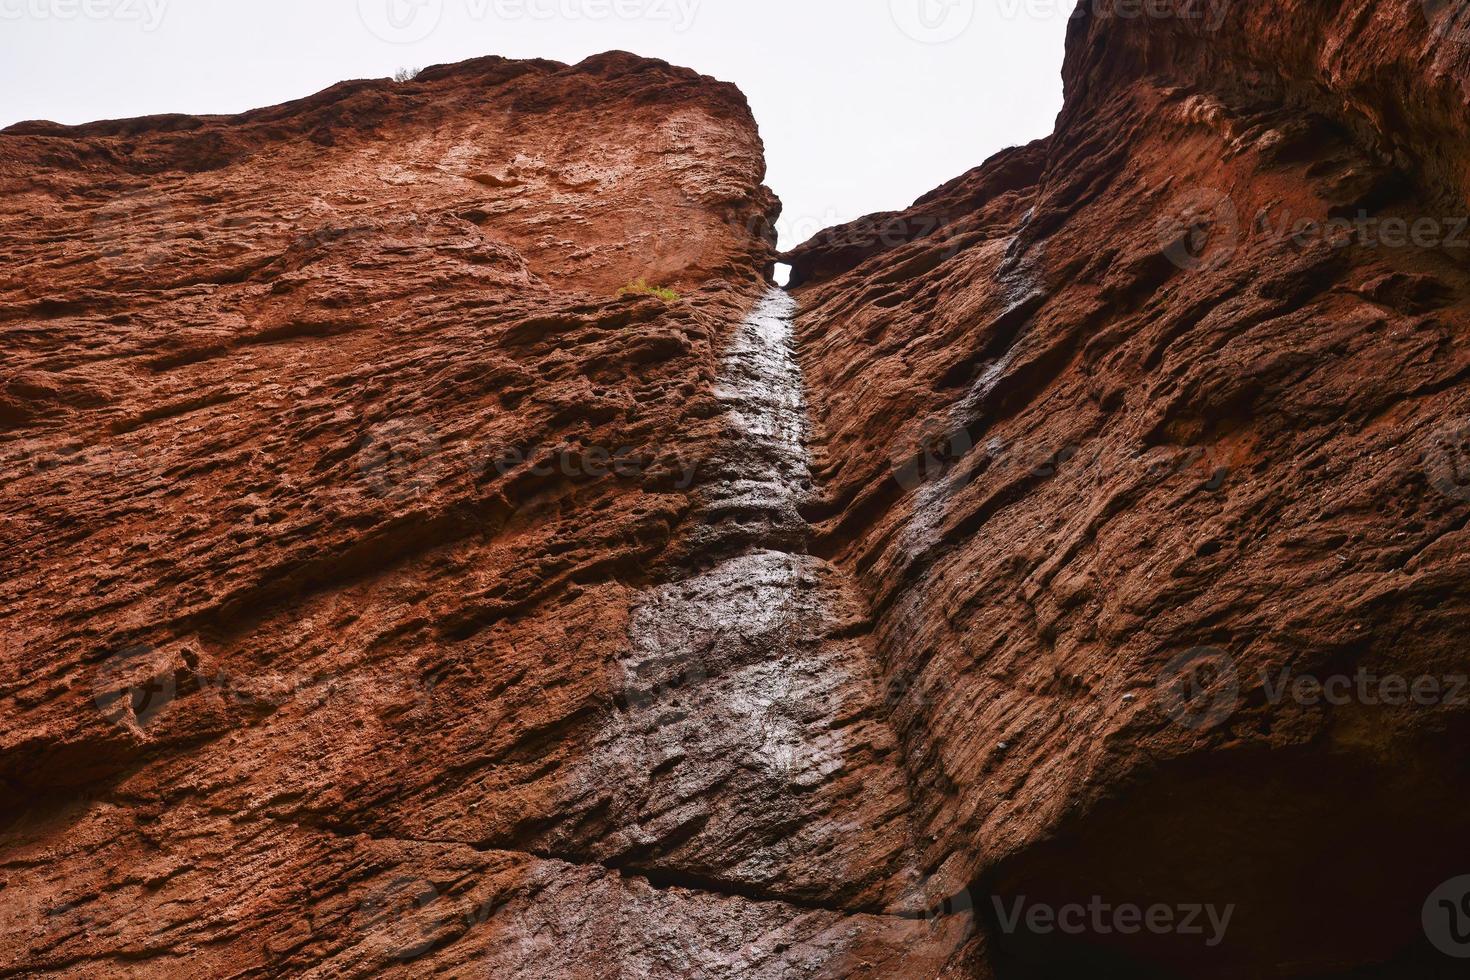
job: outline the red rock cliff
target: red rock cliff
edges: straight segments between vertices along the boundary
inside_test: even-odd
[[[969,955],[970,929],[931,919],[909,827],[907,793],[851,587],[798,548],[799,393],[779,297],[752,319],[773,255],[761,140],[735,88],[665,64],[614,53],[574,66],[492,59],[425,71],[410,83],[350,82],[298,103],[230,118],[167,117],[67,128],[35,122],[0,133],[4,220],[0,413],[4,465],[0,762],[0,973],[9,976],[888,976]],[[639,279],[678,295],[615,295]]]
[[[737,90],[691,72],[617,53],[572,66],[493,59],[428,70],[409,83],[350,82],[298,103],[230,118],[166,117],[74,127],[29,122],[0,134],[6,276],[0,283],[0,561],[0,974],[9,976],[1392,977],[1455,976],[1440,891],[1470,869],[1466,800],[1468,447],[1466,108],[1470,13],[1436,0],[1087,3],[1069,36],[1066,104],[1053,137],[1005,152],[901,211],[830,231],[795,251],[795,300],[767,284],[774,213],[755,124]]]
[[[1461,5],[1400,0],[1254,1],[1131,6],[1083,3],[1069,35],[1065,106],[1052,137],[1005,152],[901,212],[830,230],[793,252],[801,345],[816,432],[815,551],[856,575],[870,603],[931,867],[982,908],[1003,976],[1451,976],[1460,967],[1425,935],[1437,887],[1467,871],[1467,688],[1470,358],[1467,105],[1470,101],[1470,11]],[[1114,907],[1234,906],[1222,943],[1171,927],[1119,929],[1106,917],[1074,931],[1009,923],[1018,908],[1089,906],[1098,898]]]

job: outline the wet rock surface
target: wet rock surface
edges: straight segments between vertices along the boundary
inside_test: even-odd
[[[797,305],[783,290],[773,289],[761,301],[736,333],[723,362],[714,392],[724,413],[725,435],[706,467],[707,480],[698,488],[701,520],[692,528],[687,548],[691,561],[709,561],[711,557],[746,550],[758,544],[805,551],[808,528],[798,510],[812,489],[806,446],[806,406],[801,374],[792,350],[791,321]]]
[[[610,765],[631,761],[631,771],[616,781],[636,798],[635,813],[658,807],[627,843],[655,848],[658,866],[706,873],[769,893],[868,909],[923,914],[930,903],[914,852],[907,785],[880,692],[864,603],[839,571],[803,551],[808,530],[798,511],[809,488],[804,393],[791,342],[792,299],[773,288],[735,332],[714,387],[724,413],[724,436],[696,496],[689,553],[703,560],[732,553],[705,572],[656,588],[642,597],[630,623],[631,650],[622,663],[628,712],[605,755]],[[669,854],[664,839],[679,842]]]
[[[979,961],[972,914],[954,907],[916,853],[908,785],[872,663],[866,603],[845,575],[806,553],[804,398],[790,343],[791,300],[766,284],[775,211],[754,122],[736,89],[665,64],[612,53],[575,66],[493,59],[427,70],[410,83],[350,82],[298,103],[230,118],[165,117],[73,128],[28,123],[0,134],[6,265],[23,273],[0,284],[0,477],[0,639],[0,973],[9,976],[934,976]],[[615,294],[638,279],[673,288],[678,298]]]
[[[1467,24],[1461,6],[1369,0],[1329,5],[1262,0],[1218,6],[1209,22],[1188,14],[1213,5],[1166,5],[1166,16],[1108,16],[1111,5],[1084,5],[1068,40],[1066,104],[1053,137],[1007,152],[922,199],[909,215],[883,215],[825,233],[789,255],[799,300],[798,333],[814,428],[813,552],[852,572],[870,601],[921,826],[962,862],[989,912],[993,959],[1000,976],[1451,976],[1461,967],[1431,894],[1466,870],[1469,702],[1465,697],[1467,598],[1464,416],[1470,408],[1464,167]],[[1175,928],[1120,929],[1091,915],[1074,931],[1004,920],[1023,898],[1023,908],[1234,906],[1223,941]]]
[[[794,295],[769,287],[775,212],[754,120],[733,86],[617,52],[575,66],[490,59],[429,69],[410,83],[357,82],[243,117],[163,117],[69,127],[30,122],[0,133],[0,334],[0,976],[995,977],[1457,977],[1458,877],[1470,870],[1467,549],[1466,85],[1470,23],[1456,5],[1404,0],[1247,0],[1122,18],[1086,3],[1069,32],[1066,104],[1053,137],[1006,151],[901,211],[830,230],[792,253]],[[618,291],[638,280],[674,289],[676,298]]]

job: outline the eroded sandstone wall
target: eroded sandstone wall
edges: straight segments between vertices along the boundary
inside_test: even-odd
[[[1465,117],[1470,99],[1470,9],[1406,0],[1255,1],[1226,4],[1082,4],[1069,34],[1065,106],[1052,137],[1005,152],[901,212],[830,230],[791,253],[816,438],[815,551],[857,576],[877,618],[881,657],[932,867],[988,911],[1002,976],[1102,975],[1221,976],[1451,975],[1459,964],[1430,946],[1420,916],[1436,887],[1470,868],[1467,851],[1467,570],[1470,292]],[[999,921],[1019,898],[1054,909],[1100,896],[1111,904],[1236,907],[1223,944],[1169,930],[1032,930]]]
[[[774,256],[761,139],[735,88],[665,64],[612,53],[575,66],[490,59],[428,70],[409,83],[347,82],[305,101],[230,118],[163,117],[69,128],[34,122],[0,133],[3,366],[0,370],[0,974],[11,976],[928,976],[976,955],[970,919],[931,915],[896,740],[879,702],[865,609],[847,580],[805,554],[793,480],[804,467],[805,427],[787,314],[751,320]],[[676,291],[677,299],[616,292],[637,279]]]
[[[796,302],[769,288],[771,196],[754,120],[732,86],[620,53],[572,66],[491,59],[429,70],[410,83],[359,82],[245,116],[22,125],[0,134],[0,332],[0,974],[18,976],[1311,977],[1456,975],[1427,939],[1420,911],[1437,885],[1469,869],[1466,798],[1466,419],[1466,10],[1437,0],[1279,0],[1133,5],[1085,2],[1069,36],[1066,104],[1053,137],[1007,151],[899,212],[830,231],[795,252]],[[1043,931],[1006,924],[1015,903],[1231,909],[1228,930]],[[1295,682],[1353,682],[1332,704]],[[614,294],[641,277],[679,297]],[[1395,696],[1383,677],[1435,684]]]

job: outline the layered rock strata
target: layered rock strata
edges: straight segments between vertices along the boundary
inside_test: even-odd
[[[7,278],[2,289],[0,657],[0,973],[9,976],[883,976],[937,972],[976,953],[972,916],[949,914],[918,866],[906,779],[876,683],[865,604],[841,573],[802,553],[803,409],[783,298],[766,296],[774,213],[754,120],[734,88],[668,65],[614,53],[574,66],[493,59],[428,70],[409,83],[349,82],[302,102],[230,118],[164,117],[70,128],[29,122],[0,134]],[[619,292],[643,280],[678,297]]]
[[[1465,557],[1470,511],[1466,138],[1470,13],[1432,0],[1088,3],[1069,31],[1065,106],[1052,137],[1005,152],[900,211],[832,230],[792,252],[796,300],[770,288],[772,197],[754,120],[732,86],[620,53],[571,66],[490,59],[428,70],[411,83],[350,82],[298,103],[234,117],[163,117],[68,127],[31,122],[0,133],[1,210],[0,521],[0,975],[21,976],[1176,977],[1456,977],[1457,879],[1468,871]]]
[[[988,917],[1001,976],[1087,975],[1224,977],[1435,976],[1459,969],[1439,887],[1470,870],[1465,743],[1470,727],[1466,653],[1470,368],[1465,106],[1470,99],[1470,19],[1461,5],[1392,0],[1252,0],[1227,5],[1161,4],[1145,17],[1083,3],[1068,36],[1065,106],[1052,137],[1005,152],[900,212],[826,232],[789,255],[803,308],[797,324],[817,443],[814,552],[853,574],[873,607],[886,682],[901,692],[895,715],[932,868],[961,861]],[[1223,939],[1177,926],[1189,906],[1234,909]],[[1165,909],[1173,925],[1120,927],[1097,906]],[[1016,917],[1015,911],[1083,908],[1081,928]]]

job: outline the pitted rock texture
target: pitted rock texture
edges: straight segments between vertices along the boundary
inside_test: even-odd
[[[1076,902],[1235,906],[1225,941],[1160,930],[1004,928],[992,910],[993,959],[999,976],[1454,976],[1462,965],[1429,945],[1421,915],[1434,888],[1470,868],[1465,629],[1469,626],[1470,235],[1466,235],[1470,20],[1463,5],[1398,0],[1246,1],[1168,5],[1167,16],[1109,16],[1112,5],[1083,3],[1068,36],[1065,107],[1052,137],[1008,152],[921,200],[910,215],[883,215],[825,233],[792,253],[800,343],[814,428],[813,551],[854,574],[870,601],[922,828],[936,839],[925,866],[961,861],[988,909]],[[1423,702],[1378,686],[1334,703],[1283,692],[1282,681],[1357,676],[1433,682]]]
[[[972,911],[920,866],[908,786],[879,681],[865,601],[847,576],[804,553],[805,408],[790,343],[789,300],[768,294],[775,213],[754,119],[735,88],[656,61],[611,53],[574,66],[489,59],[427,70],[410,83],[352,82],[291,105],[226,118],[163,117],[70,128],[31,122],[0,133],[5,280],[0,287],[0,561],[0,976],[929,977],[982,970]],[[616,293],[639,278],[677,291],[678,300]]]

